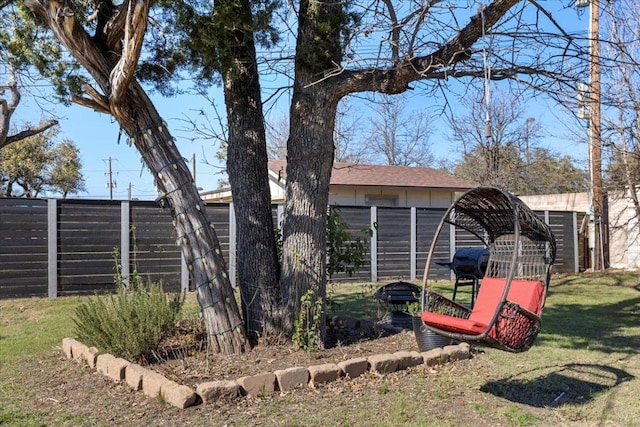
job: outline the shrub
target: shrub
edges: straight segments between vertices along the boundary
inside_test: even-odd
[[[138,280],[132,280],[127,287],[119,286],[116,295],[94,296],[76,308],[73,320],[77,338],[88,345],[95,346],[101,350],[129,360],[144,361],[150,360],[162,339],[173,331],[184,300],[184,295],[177,293],[167,294],[160,283],[145,285]]]

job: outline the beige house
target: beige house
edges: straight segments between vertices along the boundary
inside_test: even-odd
[[[330,182],[330,190],[329,201],[330,205],[357,206],[418,207],[449,207],[459,193],[475,187],[473,184],[435,169],[426,167],[411,167],[380,165],[369,165],[337,162],[334,165]],[[284,203],[286,179],[286,160],[273,160],[268,162],[270,188],[272,201],[277,204]],[[225,188],[201,193],[204,201],[232,201],[231,189]]]
[[[625,192],[609,192],[607,199],[608,223],[608,234],[609,264],[611,268],[631,270],[640,270],[640,225],[629,189]],[[590,212],[590,193],[568,193],[547,195],[525,196],[519,196],[528,206],[535,210],[567,211],[585,213]],[[578,224],[579,232],[587,239],[590,249],[594,238],[589,232],[593,229],[588,221],[588,215],[584,215],[584,223]],[[635,190],[640,194],[640,187]]]

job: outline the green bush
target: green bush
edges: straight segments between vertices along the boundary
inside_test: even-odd
[[[74,320],[76,337],[87,345],[96,347],[100,350],[128,360],[142,361],[150,360],[162,339],[173,331],[184,300],[184,295],[179,293],[167,294],[160,283],[152,283],[147,286],[134,279],[127,287],[119,285],[117,294],[104,296],[94,296],[76,308]]]

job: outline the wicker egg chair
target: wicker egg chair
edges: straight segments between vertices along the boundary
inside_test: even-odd
[[[556,250],[555,239],[548,225],[515,196],[497,187],[478,187],[461,195],[446,212],[438,227],[428,254],[423,277],[422,308],[421,318],[426,329],[441,336],[461,341],[493,347],[512,352],[521,352],[529,349],[540,331],[542,310],[544,306]],[[445,226],[452,226],[460,233],[469,233],[477,239],[477,246],[486,248],[490,253],[485,274],[481,281],[473,307],[467,307],[432,290],[429,274],[439,236]]]

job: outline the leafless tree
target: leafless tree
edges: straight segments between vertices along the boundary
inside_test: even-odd
[[[374,116],[369,118],[370,128],[367,147],[370,158],[374,158],[374,163],[380,163],[398,166],[431,166],[434,162],[434,157],[430,148],[432,144],[430,139],[432,132],[432,126],[431,119],[425,110],[409,109],[405,94],[392,96],[383,94],[378,101],[374,101]]]
[[[521,153],[528,157],[530,152],[537,144],[542,135],[540,123],[533,118],[524,117],[525,111],[523,106],[513,95],[506,91],[496,91],[489,100],[485,99],[485,90],[470,89],[460,103],[461,107],[447,116],[454,140],[458,143],[462,150],[463,159],[476,153],[483,163],[482,168],[474,167],[475,182],[504,186],[504,188],[513,188],[513,182],[516,178],[515,173],[518,166],[516,162]],[[520,144],[524,145],[524,150],[520,150]]]
[[[23,127],[20,131],[10,134],[12,116],[20,104],[21,99],[21,95],[15,74],[8,65],[8,79],[6,83],[0,86],[0,149],[8,145],[39,134],[57,125],[58,121],[54,119],[45,120],[36,125]]]
[[[272,121],[267,123],[267,150],[269,159],[286,159],[286,144],[288,133],[288,128],[289,124],[286,115],[280,115]]]
[[[367,145],[369,138],[363,138],[363,134],[367,127],[363,122],[362,116],[357,109],[354,103],[347,98],[340,103],[337,110],[336,126],[334,138],[335,150],[335,161],[339,162],[360,163],[365,163],[373,161],[370,154],[371,150]],[[281,114],[272,122],[267,122],[267,148],[270,159],[285,159],[287,142],[289,130],[289,122],[287,116]]]
[[[302,1],[296,9],[297,23],[295,69],[287,151],[287,185],[285,203],[282,279],[287,313],[299,313],[301,296],[311,293],[322,298],[326,290],[324,281],[326,209],[334,152],[333,138],[337,106],[341,99],[351,94],[370,92],[397,95],[410,89],[419,90],[424,96],[445,93],[448,81],[481,78],[499,80],[510,79],[532,88],[548,91],[551,97],[575,91],[576,75],[584,71],[584,46],[562,28],[541,2],[525,2],[517,0],[494,0],[478,8],[478,2],[464,1],[393,2],[389,1],[353,2],[348,9],[340,0]],[[491,49],[483,49],[483,40],[492,38]],[[487,73],[487,63],[491,64],[491,74]]]

